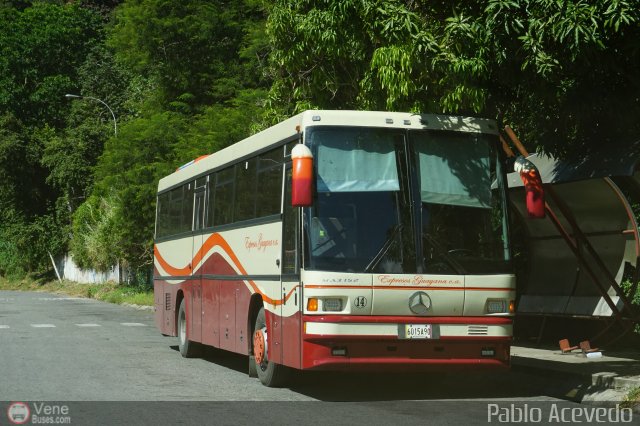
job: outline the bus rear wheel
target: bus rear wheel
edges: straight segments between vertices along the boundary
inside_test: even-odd
[[[269,361],[269,341],[264,308],[262,307],[258,313],[255,323],[253,339],[253,352],[252,357],[255,364],[255,368],[258,377],[262,384],[268,387],[282,387],[288,380],[290,371],[285,366]]]
[[[180,353],[184,358],[189,358],[198,356],[200,352],[200,347],[198,343],[189,340],[187,336],[186,304],[185,300],[183,299],[180,304],[178,315],[177,327],[178,341],[179,339],[178,345]]]

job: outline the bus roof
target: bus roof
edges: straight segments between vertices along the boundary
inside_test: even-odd
[[[498,134],[497,126],[493,120],[470,117],[392,112],[335,110],[308,110],[210,155],[201,157],[184,165],[173,173],[161,179],[158,186],[159,192],[172,187],[201,175],[210,170],[216,169],[250,155],[255,152],[266,150],[281,143],[286,140],[295,138],[297,134],[297,126],[302,132],[308,126],[352,126],[415,129],[444,130]]]

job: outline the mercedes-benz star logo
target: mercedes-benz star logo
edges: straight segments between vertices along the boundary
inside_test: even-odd
[[[410,296],[409,301],[409,307],[412,312],[418,315],[426,315],[431,307],[432,303],[430,298],[428,294],[422,291],[418,291]]]

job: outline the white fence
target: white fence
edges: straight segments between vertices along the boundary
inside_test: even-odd
[[[119,265],[115,265],[105,272],[98,272],[94,270],[85,270],[78,267],[73,260],[72,255],[68,254],[63,257],[56,259],[56,266],[61,277],[64,279],[81,283],[98,284],[104,283],[110,281],[120,282],[121,275]]]

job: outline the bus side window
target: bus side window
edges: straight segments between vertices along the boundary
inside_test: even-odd
[[[258,162],[258,188],[256,194],[256,218],[264,217],[279,214],[280,210],[283,172],[282,165],[282,146],[266,153],[260,154]]]
[[[216,175],[217,174],[213,173],[208,176],[207,189],[207,200],[206,227],[208,228],[213,227],[214,223],[214,216],[215,194],[215,183]]]
[[[182,205],[182,210],[180,218],[180,223],[178,233],[192,231],[193,213],[194,182],[191,182],[183,185],[183,190],[184,192],[180,202]]]
[[[228,224],[233,222],[234,200],[235,176],[235,168],[233,166],[216,173],[215,195],[214,214],[214,225],[216,226]]]
[[[290,162],[286,168],[286,173],[283,212],[283,258],[282,275],[293,274],[297,274],[299,266],[298,261],[298,245],[297,243],[299,238],[298,234],[297,217],[298,208],[291,206],[291,182],[292,170]]]
[[[171,190],[170,195],[168,233],[170,235],[172,235],[191,230],[192,212],[192,184],[186,184],[178,188]]]
[[[156,234],[156,238],[164,237],[170,234],[170,229],[169,225],[170,217],[169,213],[170,197],[170,192],[166,192],[158,196],[157,201],[157,215]]]
[[[193,230],[200,230],[204,228],[205,224],[205,203],[207,176],[196,179],[195,186],[193,202]]]
[[[255,157],[235,164],[236,172],[235,210],[233,220],[234,222],[255,218],[255,206],[256,190],[257,170],[256,165],[257,161]]]

